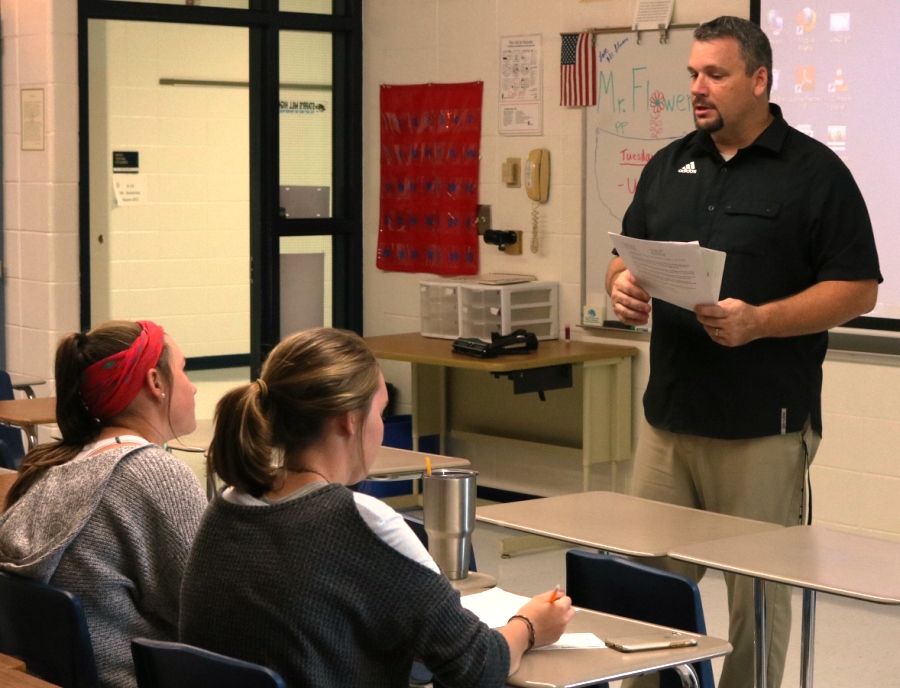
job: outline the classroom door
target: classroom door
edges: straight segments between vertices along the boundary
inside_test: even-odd
[[[161,323],[196,367],[223,367],[250,364],[250,226],[248,28],[114,20],[89,20],[90,244],[91,326],[109,319],[151,319]]]

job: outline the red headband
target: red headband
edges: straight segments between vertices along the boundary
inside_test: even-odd
[[[150,321],[137,321],[142,328],[141,332],[128,349],[110,356],[95,363],[86,369],[81,378],[81,395],[91,415],[101,421],[105,421],[121,412],[138,394],[144,382],[147,372],[157,364],[164,346],[164,335],[163,328]]]

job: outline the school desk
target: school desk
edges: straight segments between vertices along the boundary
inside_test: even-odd
[[[58,688],[56,685],[27,674],[23,671],[16,669],[0,669],[0,688]]]
[[[22,429],[26,434],[29,451],[37,444],[37,436],[36,425],[56,423],[56,397],[46,397],[44,398],[31,398],[0,401],[0,423]]]
[[[611,649],[539,650],[526,653],[523,657],[518,671],[508,679],[508,685],[522,687],[571,688],[594,685],[669,668],[679,668],[691,683],[687,684],[696,688],[696,678],[689,664],[728,654],[732,648],[726,640],[697,634],[688,634],[698,639],[698,645],[691,647],[624,653]],[[593,633],[601,639],[605,638],[651,634],[670,629],[655,625],[580,608],[565,630],[570,633]]]
[[[446,451],[450,437],[453,453],[476,459],[460,448],[463,442],[494,441],[497,449],[490,454],[510,454],[519,478],[532,469],[530,484],[498,484],[487,471],[480,475],[478,484],[539,494],[555,486],[552,476],[560,465],[544,457],[565,457],[580,469],[582,490],[589,490],[591,464],[630,460],[632,448],[632,412],[631,360],[638,352],[637,348],[575,341],[541,341],[536,351],[523,355],[506,355],[488,360],[452,353],[452,340],[423,337],[418,333],[366,337],[366,341],[378,359],[411,363],[412,375],[413,446],[416,450],[420,436],[440,435],[441,454]],[[515,388],[541,388],[543,375],[549,381],[543,402],[537,392],[514,393]],[[529,453],[543,459],[535,470],[515,461]],[[552,389],[553,382],[568,377],[572,387]]]
[[[457,468],[469,466],[470,462],[465,459],[438,455],[381,446],[370,471],[370,476],[394,476],[409,473],[422,473],[426,466],[425,459],[427,455],[431,460],[432,468]],[[213,434],[213,421],[208,419],[197,420],[197,427],[194,432],[168,444],[168,448],[173,450],[203,453],[207,450]]]
[[[25,671],[25,663],[20,659],[4,654],[0,653],[0,671],[7,670]]]
[[[476,520],[595,549],[638,557],[659,557],[682,545],[740,535],[784,529],[778,525],[673,505],[609,491],[596,491],[477,507]],[[529,543],[514,538],[501,543],[501,553],[509,554],[527,547]]]
[[[39,378],[22,374],[14,373],[9,373],[12,389],[25,392],[27,398],[32,399],[37,398],[32,387],[46,384],[46,380]]]
[[[432,468],[458,468],[470,466],[470,462],[465,459],[447,456],[435,455],[381,446],[369,473],[371,478],[388,477],[397,478],[406,474],[421,474],[426,468],[426,456],[430,457]],[[197,420],[197,427],[194,432],[167,444],[169,450],[198,454],[205,453],[211,440],[213,432],[213,421],[208,419]],[[217,490],[215,478],[207,475],[207,495],[210,500]]]
[[[884,604],[900,604],[900,543],[834,531],[818,526],[796,526],[778,530],[755,533],[713,541],[677,546],[667,553],[673,558],[721,570],[754,577],[756,614],[755,671],[757,688],[766,688],[765,611],[765,580],[803,588],[803,604],[801,642],[801,688],[813,688],[813,672],[815,621],[815,603],[817,591]]]

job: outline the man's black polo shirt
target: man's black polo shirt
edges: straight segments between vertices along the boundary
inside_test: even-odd
[[[699,241],[700,245],[727,252],[720,299],[735,298],[756,305],[791,296],[821,281],[881,279],[873,234],[865,203],[848,169],[826,146],[788,126],[777,105],[769,105],[775,119],[754,143],[725,163],[708,134],[696,131],[658,151],[644,169],[633,202],[623,219],[623,234],[636,238],[669,241]],[[692,312],[654,299],[649,383],[643,398],[648,423],[663,430],[711,438],[740,439],[800,431],[808,417],[821,435],[822,364],[827,349],[827,332],[797,337],[758,340],[732,349],[712,342]]]

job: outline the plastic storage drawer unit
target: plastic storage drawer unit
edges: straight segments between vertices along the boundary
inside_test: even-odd
[[[420,297],[421,331],[423,336],[453,339],[459,338],[459,285],[451,282],[420,282]]]

